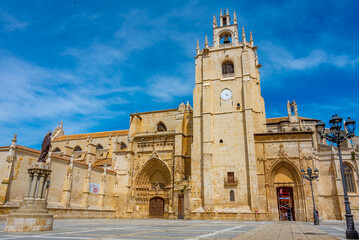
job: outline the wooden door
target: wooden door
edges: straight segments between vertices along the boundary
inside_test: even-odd
[[[164,213],[164,201],[163,199],[159,197],[155,197],[150,200],[149,209],[149,213],[150,217],[163,217]]]
[[[178,197],[178,219],[184,219],[184,196],[183,194],[179,194]]]

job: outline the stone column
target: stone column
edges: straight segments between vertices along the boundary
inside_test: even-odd
[[[31,172],[29,172],[29,177],[27,191],[25,197],[25,199],[28,199],[30,195],[31,184],[32,182],[33,177],[33,173]]]
[[[70,204],[71,191],[72,187],[73,166],[73,164],[74,154],[73,156],[72,154],[69,165],[67,168],[66,176],[64,182],[62,196],[62,203],[66,209],[67,208],[68,208]]]
[[[37,185],[36,194],[36,199],[40,199],[42,198],[42,194],[44,183],[45,173],[40,173],[40,177],[39,181]]]
[[[105,191],[106,185],[106,170],[105,168],[103,174],[102,172],[101,180],[100,193],[98,205],[102,210],[104,206]]]
[[[38,176],[39,175],[38,171],[35,170],[37,169],[29,169],[29,174],[32,174],[33,176],[32,181],[30,186],[29,197],[30,198],[35,198],[36,184],[37,186]]]
[[[38,163],[32,168],[28,169],[29,177],[29,182],[27,191],[26,195],[24,199],[21,203],[18,210],[15,212],[8,215],[4,232],[15,232],[38,231],[48,231],[52,230],[53,222],[53,215],[48,212],[46,208],[47,205],[44,192],[46,188],[46,181],[51,173],[51,170],[49,170],[49,166],[42,163]]]
[[[88,208],[88,202],[90,187],[91,171],[91,163],[89,163],[88,166],[88,170],[87,170],[84,182],[83,188],[83,192],[82,205],[86,208]]]
[[[6,162],[4,163],[5,167],[4,166],[5,171],[2,175],[2,179],[0,187],[0,204],[5,204],[5,202],[8,196],[10,188],[11,174],[13,170],[14,163],[16,160],[16,149],[17,135],[15,134],[10,147],[9,150],[8,155],[6,159]]]

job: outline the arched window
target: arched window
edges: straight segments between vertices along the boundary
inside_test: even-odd
[[[294,106],[290,106],[291,114],[292,116],[295,115],[295,111]]]
[[[121,142],[121,146],[120,149],[122,150],[127,148],[127,145],[123,142]]]
[[[293,131],[291,132],[295,131],[298,131],[298,129],[294,127],[289,131]]]
[[[222,64],[222,71],[223,77],[230,77],[234,76],[234,66],[232,62],[226,62]]]
[[[167,129],[165,125],[163,124],[165,123],[159,122],[157,125],[157,131],[167,131]]]
[[[76,146],[74,149],[74,151],[82,151],[81,147],[80,146]]]
[[[344,162],[343,167],[345,182],[348,192],[356,192],[355,190],[355,186],[353,172],[352,168],[349,165],[345,163]]]
[[[96,147],[96,149],[103,149],[103,146],[101,144],[97,144]]]
[[[310,131],[314,131],[309,127],[305,130]]]
[[[235,201],[235,195],[234,190],[230,190],[230,201],[233,202]]]
[[[220,35],[220,44],[224,44],[231,43],[231,34],[229,33],[224,33]]]
[[[54,152],[61,152],[60,148],[56,147],[53,151]]]

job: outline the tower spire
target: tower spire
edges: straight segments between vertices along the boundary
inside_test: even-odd
[[[233,19],[234,24],[237,24],[237,20],[236,13],[234,10]]]
[[[229,15],[229,12],[227,7],[226,14],[227,15]]]
[[[199,40],[197,40],[196,48],[197,56],[199,53]]]
[[[224,15],[222,13],[222,8],[220,11],[220,16]]]
[[[244,27],[242,27],[242,39],[243,43],[246,43],[246,37]]]
[[[217,21],[215,15],[213,15],[213,26],[214,28],[217,27]]]

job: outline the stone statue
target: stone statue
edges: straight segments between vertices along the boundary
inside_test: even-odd
[[[40,156],[37,162],[41,162],[46,163],[46,158],[48,153],[51,146],[51,133],[52,135],[51,131],[49,131],[44,138],[43,143],[42,141],[42,146]]]

